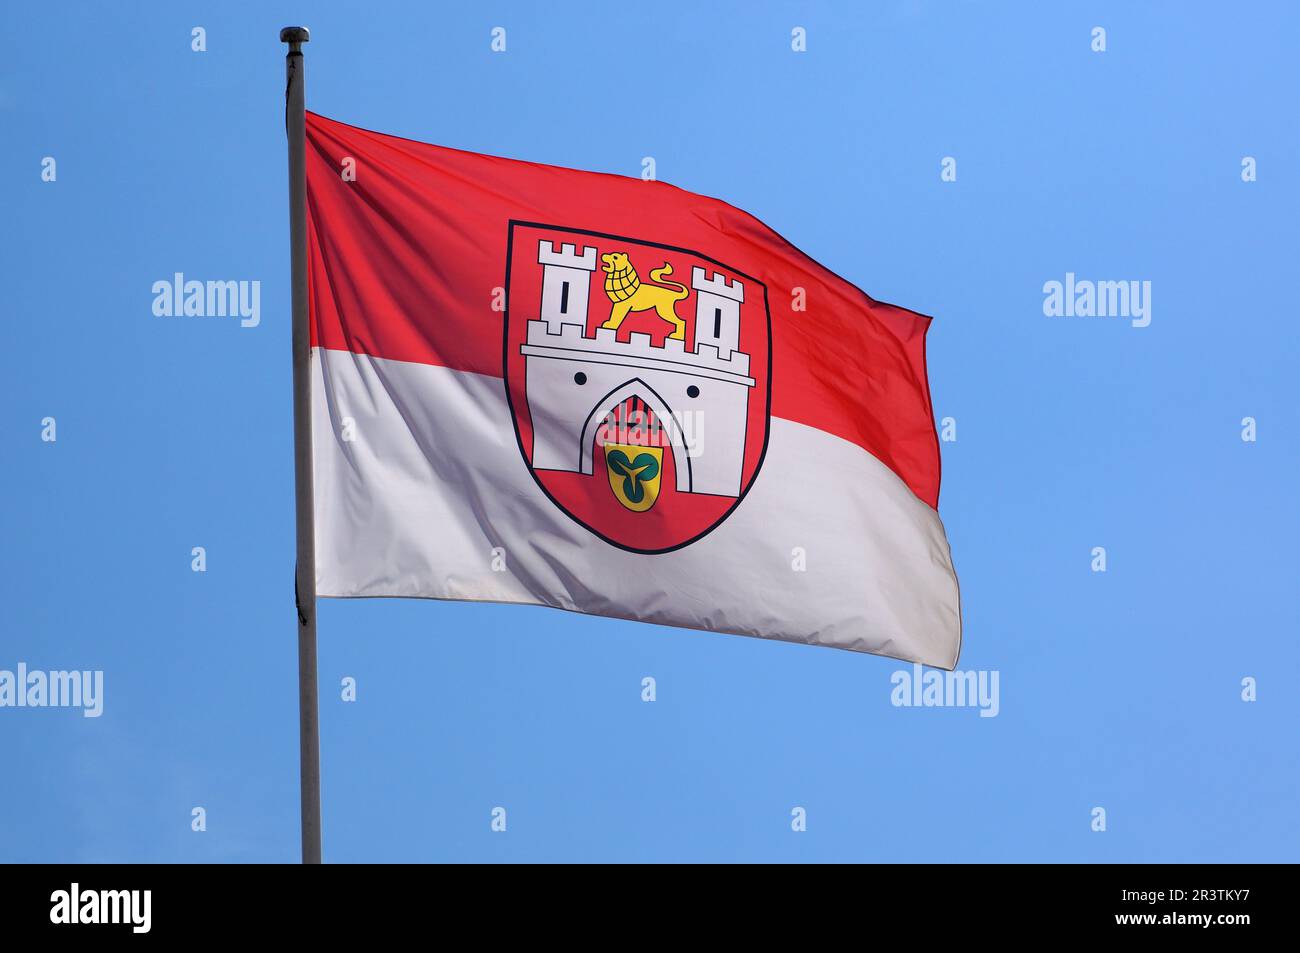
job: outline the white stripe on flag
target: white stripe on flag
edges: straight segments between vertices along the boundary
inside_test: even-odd
[[[501,378],[332,350],[316,351],[313,362],[317,573],[320,596],[401,596],[537,604],[596,614],[850,649],[952,669],[960,646],[958,594],[945,535],[937,513],[914,495],[892,471],[856,445],[804,425],[773,418],[765,462],[750,493],[720,527],[691,546],[660,555],[637,555],[606,544],[566,516],[538,488],[520,455]],[[504,549],[505,571],[493,571],[493,549]],[[793,569],[796,546],[806,552],[806,571]],[[341,440],[345,416],[353,418],[354,440]]]

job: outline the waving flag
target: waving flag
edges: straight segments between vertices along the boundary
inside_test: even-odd
[[[399,596],[538,604],[587,613],[863,651],[952,669],[961,643],[957,584],[937,507],[940,461],[924,361],[928,318],[876,301],[806,256],[752,216],[720,201],[658,183],[473,154],[378,134],[308,113],[306,162],[313,403],[317,594],[324,596]]]

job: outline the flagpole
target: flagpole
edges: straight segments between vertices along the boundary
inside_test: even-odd
[[[295,585],[298,622],[301,829],[303,864],[321,863],[321,843],[318,699],[311,398],[311,359],[307,291],[305,149],[305,76],[302,44],[311,39],[306,27],[286,27],[280,31],[280,40],[290,46],[286,55],[286,131],[288,142],[291,260],[293,403],[297,551]]]

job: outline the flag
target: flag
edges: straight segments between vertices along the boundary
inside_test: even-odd
[[[930,318],[873,300],[737,207],[661,183],[481,155],[381,134],[306,114],[309,308],[311,322],[317,591],[323,597],[399,596],[543,605],[591,614],[856,650],[952,669],[961,643],[958,591],[938,504],[940,460],[926,373],[925,338]]]

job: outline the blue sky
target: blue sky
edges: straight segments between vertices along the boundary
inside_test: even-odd
[[[937,316],[927,343],[936,416],[956,418],[957,441],[944,444],[943,515],[963,590],[963,669],[999,672],[1000,713],[893,707],[890,659],[524,608],[390,600],[322,602],[319,619],[326,860],[1296,861],[1298,849],[1297,467],[1295,268],[1297,11],[1289,5],[926,3],[860,4],[307,4],[264,3],[14,6],[0,40],[5,344],[0,382],[3,471],[0,668],[103,669],[105,712],[0,708],[0,861],[295,861],[298,849],[288,259],[281,25],[307,23],[308,108],[349,123],[466,149],[635,176],[652,155],[661,179],[744,207],[873,296]],[[154,317],[150,286],[178,271],[200,279],[260,280],[262,323]],[[1151,281],[1151,320],[1045,317],[1043,285],[1070,272],[1087,279]],[[495,806],[508,809],[507,832],[489,830]],[[193,546],[206,547],[207,572],[191,572]],[[658,701],[640,701],[644,676],[657,679]],[[343,677],[357,679],[358,701],[339,699]],[[1094,546],[1107,548],[1107,572],[1090,570]],[[192,27],[206,28],[207,52],[191,51]],[[957,181],[940,181],[943,157],[957,159]],[[791,51],[793,27],[807,29],[807,52]],[[489,50],[495,26],[506,28],[507,52]],[[793,807],[807,809],[807,831],[791,831]],[[57,442],[41,441],[44,417],[57,419]],[[1106,28],[1107,51],[1091,51],[1093,27]],[[1257,679],[1258,701],[1241,700],[1244,677]],[[1255,157],[1258,181],[1242,182],[1244,156]],[[191,831],[193,807],[206,809],[207,831]],[[57,180],[41,181],[43,157],[56,158]],[[1106,808],[1107,830],[1092,831],[1092,808]],[[1257,420],[1257,441],[1240,438],[1246,416]]]

